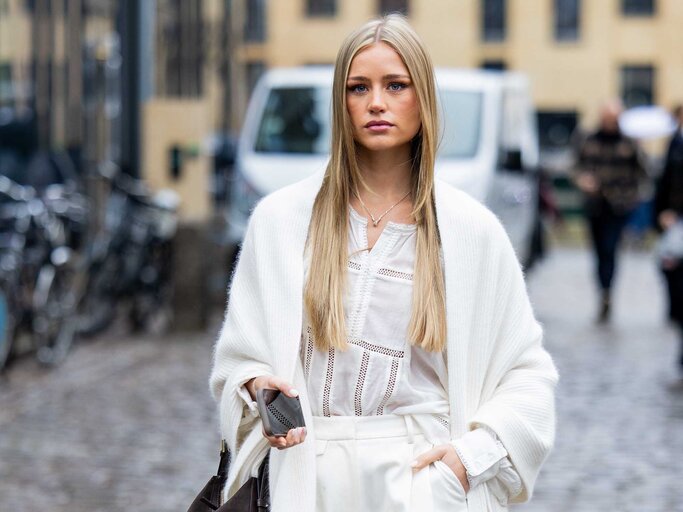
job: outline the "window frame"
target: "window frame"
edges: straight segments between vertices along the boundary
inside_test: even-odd
[[[306,0],[304,10],[306,18],[331,18],[337,15],[339,7],[337,0]]]
[[[555,42],[564,43],[568,43],[577,42],[581,36],[581,19],[582,7],[581,0],[553,0],[553,34]],[[573,2],[572,6],[574,11],[573,16],[565,17],[569,9],[569,2]],[[569,22],[571,19],[574,23],[572,27]],[[566,12],[562,7],[567,10]]]
[[[377,10],[380,15],[384,15],[390,13],[398,12],[404,14],[405,16],[409,16],[410,10],[409,0],[377,0]],[[398,9],[392,7],[391,4],[399,3],[397,2],[401,2],[405,7]],[[385,4],[390,4],[386,7]]]
[[[656,0],[620,0],[620,6],[621,14],[626,17],[651,17],[655,15],[657,11],[657,5]],[[644,1],[649,1],[649,6],[644,8],[642,6]],[[635,2],[640,2],[640,7]]]
[[[485,43],[501,43],[505,41],[507,37],[507,25],[508,9],[507,0],[480,0],[480,18],[481,40]],[[487,9],[492,9],[499,4],[501,13],[499,14],[500,20],[500,27],[494,28],[488,25],[494,17],[493,12],[488,12]]]
[[[654,64],[646,63],[641,64],[625,64],[621,65],[619,74],[620,80],[620,97],[626,109],[636,106],[647,105],[654,105],[657,101],[656,89],[657,75],[657,69]],[[639,72],[649,72],[649,102],[643,103],[630,101],[629,98],[633,93],[627,90],[629,78],[633,81],[637,82],[640,78],[635,76],[627,77],[628,72],[635,74]],[[635,88],[632,86],[628,89],[638,89],[638,83]]]
[[[246,0],[245,8],[244,27],[244,43],[258,43],[265,42],[267,30],[266,23],[266,8],[264,0]]]

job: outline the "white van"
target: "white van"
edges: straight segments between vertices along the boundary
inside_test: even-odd
[[[506,228],[521,262],[527,265],[534,259],[533,238],[539,225],[538,204],[538,165],[539,153],[535,119],[526,78],[518,73],[436,68],[435,72],[443,126],[443,137],[440,144],[435,167],[436,176],[468,193],[485,204],[496,213]],[[262,76],[252,95],[238,144],[228,218],[229,241],[236,245],[241,242],[248,217],[254,205],[259,198],[281,187],[304,178],[326,166],[329,157],[332,77],[334,69],[330,66],[272,69]]]

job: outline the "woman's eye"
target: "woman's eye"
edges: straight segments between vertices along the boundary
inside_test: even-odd
[[[395,91],[399,91],[407,87],[406,84],[396,82],[389,84],[389,86],[390,90]]]
[[[366,86],[362,84],[357,84],[349,87],[349,91],[356,93],[361,92],[365,92],[358,89],[360,88],[365,88]]]

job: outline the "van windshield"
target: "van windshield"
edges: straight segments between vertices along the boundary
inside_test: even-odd
[[[297,87],[275,88],[270,91],[256,136],[255,151],[261,153],[278,153],[325,154],[329,152],[331,105],[331,90],[327,87],[315,87]],[[478,150],[480,135],[482,94],[477,92],[450,90],[442,90],[440,94],[441,112],[444,126],[444,135],[440,143],[438,156],[446,158],[473,158]]]
[[[270,91],[257,134],[255,148],[255,152],[272,153],[297,153],[324,154],[329,152],[330,124],[330,88],[314,87],[304,88],[275,88]]]
[[[438,152],[438,157],[459,159],[473,158],[478,151],[481,133],[482,109],[482,93],[478,92],[442,89],[439,94],[441,103],[439,112],[442,118],[443,128],[443,137],[440,142]]]

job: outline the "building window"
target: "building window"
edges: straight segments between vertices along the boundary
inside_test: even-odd
[[[501,60],[484,60],[481,64],[481,69],[492,71],[504,71],[508,68],[505,62]]]
[[[176,97],[198,97],[202,95],[203,87],[203,73],[204,59],[203,48],[204,40],[203,21],[201,15],[201,2],[197,0],[165,0],[157,3],[156,19],[157,27],[155,50],[159,74],[155,82],[156,92],[159,96]]]
[[[259,79],[266,69],[264,61],[252,61],[248,62],[246,68],[247,86],[250,96],[253,91]]]
[[[626,108],[643,105],[651,105],[655,103],[654,90],[654,80],[655,70],[653,66],[645,65],[647,66],[623,66],[621,72],[621,94],[623,102]]]
[[[579,37],[580,13],[580,0],[555,0],[554,5],[555,10],[554,15],[554,27],[555,39],[558,41],[576,41]]]
[[[486,42],[499,42],[505,40],[506,24],[506,4],[505,0],[482,0],[482,28],[483,40]]]
[[[408,16],[408,0],[379,0],[379,11],[381,15],[387,14],[393,12],[398,12]]]
[[[570,146],[572,135],[577,127],[578,119],[578,115],[576,111],[537,111],[537,121],[539,137],[539,142],[541,149],[547,150],[562,149]]]
[[[629,16],[652,16],[655,12],[655,0],[622,0],[621,4],[622,6],[622,14]]]
[[[307,16],[335,16],[337,9],[337,4],[336,0],[307,0],[306,5],[307,6],[306,11]]]
[[[247,0],[246,5],[246,14],[245,21],[244,38],[246,42],[261,42],[265,41],[265,11],[264,0]]]

